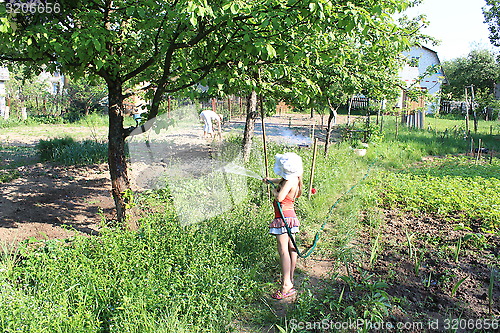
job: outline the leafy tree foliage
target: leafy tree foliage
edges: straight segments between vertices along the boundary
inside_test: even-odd
[[[485,22],[488,23],[490,35],[489,36],[491,43],[496,46],[500,46],[500,0],[485,0],[486,5],[483,9],[483,13],[485,18]]]
[[[449,61],[443,62],[443,68],[449,84],[443,86],[443,94],[449,94],[454,99],[464,99],[465,91],[465,87],[473,85],[476,91],[481,91],[487,95],[492,94],[496,83],[500,80],[500,66],[496,59],[495,55],[491,51],[484,49],[477,49],[470,52],[467,57],[462,57]]]
[[[345,18],[346,24],[350,21],[350,12],[342,12],[332,2],[267,0],[263,1],[232,1],[222,0],[209,2],[194,0],[166,1],[144,0],[100,0],[75,2],[63,0],[60,13],[37,12],[22,14],[10,14],[0,20],[0,60],[27,62],[35,70],[43,64],[50,70],[60,70],[78,77],[87,74],[101,77],[106,83],[108,91],[109,109],[109,161],[113,192],[120,220],[124,220],[126,205],[124,194],[129,188],[125,156],[125,139],[133,130],[123,127],[123,101],[127,96],[125,89],[143,82],[150,82],[147,97],[151,100],[149,118],[156,116],[164,93],[179,91],[199,82],[217,68],[239,60],[245,65],[251,64],[257,56],[272,56],[275,51],[271,44],[274,35],[289,33],[296,26],[314,23],[318,28],[323,24],[329,24],[340,18]]]
[[[11,114],[19,113],[23,107],[33,114],[51,114],[55,108],[53,95],[49,93],[50,86],[50,82],[41,77],[27,73],[27,68],[20,65],[11,66],[10,77],[6,84],[7,97],[9,100],[11,110]]]
[[[65,93],[68,99],[68,107],[66,111],[69,115],[67,116],[77,119],[92,112],[99,112],[104,109],[105,101],[105,97],[107,96],[106,87],[102,80],[92,80],[86,77],[82,77],[77,79],[70,79],[67,85]]]

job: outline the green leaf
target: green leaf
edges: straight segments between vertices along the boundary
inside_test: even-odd
[[[277,54],[275,48],[270,44],[266,44],[266,50],[269,57],[272,58],[276,57]]]
[[[92,41],[94,45],[94,47],[98,52],[101,51],[102,46],[98,40],[94,39],[92,39]]]
[[[239,10],[238,6],[236,2],[232,2],[231,6],[230,7],[231,12],[233,15],[237,14]]]
[[[460,286],[467,278],[467,276],[463,278],[456,283],[452,289],[451,294],[452,298],[453,297]]]
[[[8,19],[4,17],[0,18],[0,33],[7,33],[9,30],[10,24]]]
[[[379,5],[377,5],[373,7],[371,12],[374,14],[380,15],[382,12],[382,7]]]
[[[192,13],[190,17],[190,22],[192,26],[196,26],[197,24],[197,17],[195,13]]]

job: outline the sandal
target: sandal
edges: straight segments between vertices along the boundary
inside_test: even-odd
[[[286,293],[282,293],[281,290],[277,290],[274,294],[271,295],[271,297],[278,300],[282,300],[283,299],[291,296],[297,293],[296,289],[292,288]]]

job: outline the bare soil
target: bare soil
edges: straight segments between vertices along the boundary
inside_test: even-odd
[[[498,260],[500,253],[500,237],[480,231],[479,224],[472,227],[472,231],[456,230],[456,223],[450,220],[430,215],[417,216],[397,211],[384,211],[385,222],[381,227],[370,231],[366,230],[359,239],[359,248],[369,256],[373,248],[373,240],[380,234],[377,259],[371,266],[368,256],[363,264],[370,273],[389,284],[388,293],[399,306],[392,313],[393,322],[419,321],[424,322],[430,319],[439,322],[441,330],[448,321],[458,323],[464,320],[492,318],[499,320],[500,310],[498,303],[500,295],[498,268]],[[490,278],[493,272],[493,284],[491,306],[489,294]],[[458,325],[458,332],[468,332],[473,331],[470,327],[464,329]],[[467,239],[472,232],[475,236]]]

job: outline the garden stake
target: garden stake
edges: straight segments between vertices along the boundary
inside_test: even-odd
[[[311,164],[310,180],[308,194],[308,199],[310,199],[312,192],[313,183],[315,168],[316,159],[317,149],[318,138],[314,138],[313,153],[312,166]]]
[[[290,228],[287,223],[282,210],[281,204],[277,201],[277,206],[279,210],[282,219],[283,219],[287,233],[299,257],[306,258],[310,256],[315,249],[319,240],[320,234],[325,227],[327,223],[327,219],[331,214],[341,199],[349,193],[363,181],[367,178],[372,167],[377,160],[376,158],[369,166],[365,174],[357,183],[353,185],[343,194],[338,198],[330,208],[328,212],[324,222],[316,233],[313,243],[306,253],[302,253],[299,249],[294,238]],[[276,188],[278,186],[267,179],[268,183],[272,185]]]
[[[481,139],[479,139],[478,144],[478,146],[476,158],[476,163],[474,164],[478,164],[479,158],[480,160],[481,148]]]

